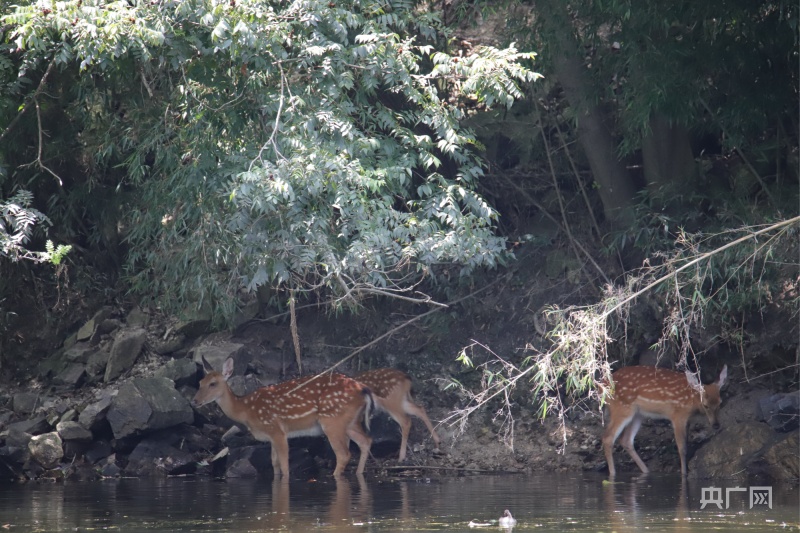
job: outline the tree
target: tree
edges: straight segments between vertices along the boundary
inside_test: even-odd
[[[697,3],[615,0],[606,2],[537,0],[499,2],[461,1],[457,10],[463,13],[503,13],[508,26],[505,38],[541,52],[541,67],[550,83],[536,85],[530,94],[534,102],[546,102],[556,112],[545,118],[544,128],[559,129],[577,142],[608,220],[628,215],[644,191],[659,210],[670,204],[673,215],[678,201],[694,205],[693,199],[729,184],[710,184],[708,156],[729,157],[744,168],[742,183],[747,198],[754,198],[767,209],[794,210],[797,184],[798,94],[800,90],[797,40],[798,6],[780,0],[765,2],[733,1],[723,6]],[[703,171],[696,161],[701,157],[708,159]],[[772,193],[788,185],[790,194]]]
[[[38,125],[29,113],[21,122],[38,133],[60,128],[61,137],[50,136],[35,171],[46,169],[72,189],[55,193],[65,203],[86,201],[94,188],[108,201],[95,211],[91,238],[100,243],[108,227],[129,246],[124,259],[131,288],[142,295],[153,295],[173,310],[209,302],[231,317],[240,290],[273,284],[297,290],[333,293],[340,301],[354,303],[367,294],[409,295],[420,279],[446,264],[460,264],[461,273],[495,265],[506,257],[504,239],[494,234],[495,211],[473,190],[483,171],[473,134],[458,123],[466,115],[487,106],[509,106],[522,95],[517,85],[539,76],[520,64],[534,54],[483,47],[468,57],[448,56],[438,19],[410,0],[381,3],[258,0],[123,2],[74,0],[18,7],[2,18],[17,51],[10,53],[19,73],[41,81],[53,65],[58,72],[42,94],[20,84],[3,112],[21,101],[36,101]],[[54,154],[74,153],[54,168],[44,163]],[[46,101],[59,124],[41,122]],[[31,173],[16,169],[14,180],[30,179]]]

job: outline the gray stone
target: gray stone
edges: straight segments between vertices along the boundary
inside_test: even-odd
[[[73,363],[86,363],[95,349],[87,343],[83,342],[80,342],[69,348],[64,351],[64,360]]]
[[[194,412],[188,400],[179,394],[172,381],[166,378],[138,378],[124,384],[120,389],[119,393],[114,399],[107,415],[110,424],[115,438],[119,439],[130,436],[138,435],[183,423],[191,423],[194,419]]]
[[[49,469],[56,467],[63,457],[63,443],[57,432],[52,432],[32,437],[28,444],[28,448],[32,458],[44,468]]]
[[[78,420],[83,427],[93,432],[98,431],[106,420],[106,416],[112,402],[112,398],[110,395],[102,398],[98,401],[87,406],[80,414]]]
[[[126,323],[128,327],[144,327],[148,325],[150,321],[150,316],[137,306],[131,309],[126,318]]]
[[[104,379],[105,383],[111,381],[132,367],[140,353],[146,337],[146,332],[142,329],[136,329],[132,330],[124,330],[119,332],[112,347],[111,352],[106,368]]]
[[[94,333],[97,326],[100,323],[111,315],[111,308],[104,307],[96,312],[94,316],[81,327],[77,334],[77,340],[82,341],[90,339]]]
[[[60,373],[52,379],[56,385],[62,385],[74,389],[79,388],[85,382],[87,375],[85,369],[85,365],[78,363],[71,363]]]
[[[188,309],[184,311],[182,319],[176,326],[174,332],[183,335],[189,338],[195,338],[207,332],[211,324],[212,313],[209,305],[204,305],[199,309]]]
[[[10,428],[5,437],[5,445],[0,450],[0,455],[7,458],[12,463],[24,464],[29,459],[30,455],[28,448],[28,444],[32,437],[32,435],[16,429]]]
[[[90,355],[86,364],[86,371],[88,375],[94,377],[104,373],[109,357],[109,353],[103,350],[97,350]]]
[[[22,392],[14,395],[12,401],[12,410],[19,415],[28,415],[33,413],[35,409],[42,405],[43,401],[39,393],[29,392]]]
[[[104,440],[92,442],[88,449],[84,452],[84,458],[90,463],[94,464],[108,457],[112,454],[112,449],[110,443]]]
[[[173,359],[168,361],[154,373],[156,377],[164,377],[173,381],[176,387],[180,387],[191,383],[196,386],[197,382],[198,368],[196,363],[189,359]]]
[[[273,475],[271,460],[270,449],[268,445],[258,444],[260,445],[247,446],[236,448],[232,448],[229,453],[225,477],[232,478],[243,478]]]
[[[121,328],[122,326],[122,322],[116,319],[107,318],[98,324],[97,328],[92,338],[99,339],[99,336],[111,333]]]
[[[180,450],[161,440],[146,438],[139,442],[129,456],[125,472],[130,475],[142,476],[165,475],[179,475],[192,473],[196,468],[196,461],[192,455],[184,451]]]
[[[716,478],[727,478],[740,479],[747,474],[747,463],[776,438],[775,433],[764,423],[752,421],[742,423],[726,425],[721,432],[698,450],[689,462],[689,477],[697,479]]]
[[[73,421],[67,421],[65,422],[59,422],[56,426],[56,430],[60,437],[65,441],[73,440],[86,442],[92,440],[92,432],[83,427],[80,423]]]
[[[247,364],[243,357],[238,356],[245,352],[245,345],[226,341],[223,341],[212,344],[202,344],[194,348],[193,359],[196,363],[201,365],[204,358],[215,370],[221,370],[224,362],[230,357],[234,359],[234,370],[233,375],[244,375]]]
[[[116,454],[112,454],[106,458],[104,462],[100,466],[100,475],[107,478],[112,477],[117,477],[123,472],[117,461]]]
[[[171,335],[165,339],[160,338],[152,340],[152,350],[161,355],[167,355],[175,352],[183,346],[186,340],[185,336],[181,334],[174,335]]]
[[[31,419],[24,420],[17,422],[8,425],[9,430],[19,431],[33,435],[40,434],[49,431],[50,427],[45,416],[38,416]]]
[[[791,393],[784,393],[774,394],[760,399],[758,404],[759,408],[759,418],[769,424],[775,431],[784,432],[789,432],[797,429],[800,424],[800,391],[796,391]]]

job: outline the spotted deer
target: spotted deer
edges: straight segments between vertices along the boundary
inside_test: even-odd
[[[399,370],[386,368],[364,371],[354,378],[371,389],[373,393],[376,405],[380,409],[386,411],[401,427],[401,443],[398,460],[403,461],[406,455],[408,437],[412,423],[408,415],[414,415],[422,420],[430,432],[437,450],[441,441],[434,429],[430,420],[422,407],[414,403],[411,396],[412,380],[407,374]]]
[[[622,445],[643,473],[650,472],[635,450],[633,442],[642,422],[646,418],[667,419],[671,421],[680,458],[682,476],[686,477],[686,429],[689,418],[696,412],[704,412],[715,429],[719,426],[717,418],[721,403],[720,391],[727,379],[727,365],[723,368],[717,381],[708,385],[702,385],[694,374],[689,372],[683,373],[666,369],[642,366],[623,367],[612,374],[614,389],[612,398],[608,400],[609,417],[602,441],[610,476],[615,477],[615,467],[613,457],[613,446],[618,436],[622,433]]]
[[[289,475],[289,453],[288,438],[326,434],[336,457],[335,478],[341,475],[350,459],[349,445],[350,439],[356,442],[361,451],[357,472],[362,475],[372,442],[361,426],[362,420],[368,423],[374,400],[371,391],[360,383],[344,375],[335,373],[309,377],[301,377],[270,386],[263,387],[243,397],[236,396],[231,390],[227,382],[233,371],[233,360],[229,358],[224,363],[222,372],[214,371],[204,358],[203,366],[206,373],[193,400],[193,405],[197,407],[213,402],[218,404],[227,417],[246,426],[257,440],[271,443],[271,456],[275,479]]]

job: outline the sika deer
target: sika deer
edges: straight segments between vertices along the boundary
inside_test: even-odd
[[[326,434],[336,456],[335,477],[341,476],[350,459],[349,444],[351,438],[356,442],[361,451],[357,473],[362,475],[372,442],[361,426],[362,417],[368,423],[370,411],[374,405],[371,390],[351,378],[338,374],[327,374],[318,376],[297,378],[278,384],[260,388],[248,395],[241,397],[235,396],[227,383],[233,371],[233,359],[225,360],[222,373],[213,370],[204,358],[203,365],[207,373],[200,383],[200,387],[192,402],[198,407],[215,401],[230,419],[245,425],[257,440],[271,442],[271,455],[275,478],[289,475],[289,454],[288,439],[293,437]]]
[[[635,450],[633,442],[644,418],[663,418],[671,421],[681,462],[681,474],[685,477],[687,472],[686,459],[686,429],[689,418],[696,412],[704,411],[713,427],[719,427],[717,417],[721,404],[720,389],[724,386],[727,376],[727,366],[723,368],[718,380],[713,384],[702,386],[694,374],[688,372],[684,373],[655,367],[635,366],[621,368],[612,374],[614,389],[613,397],[608,401],[609,419],[602,441],[611,479],[615,476],[615,467],[613,459],[613,446],[618,436],[623,432],[621,444],[642,471],[647,474],[648,469]]]
[[[413,402],[410,391],[412,386],[411,378],[404,372],[389,368],[382,368],[363,372],[357,375],[355,379],[367,386],[373,393],[377,407],[387,412],[401,427],[401,444],[398,458],[401,462],[405,459],[408,437],[411,426],[411,419],[406,415],[414,415],[422,420],[430,432],[437,450],[440,443],[440,438],[436,433],[424,409]]]

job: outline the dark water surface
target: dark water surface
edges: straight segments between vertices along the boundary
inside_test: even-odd
[[[513,532],[537,531],[602,532],[666,531],[697,532],[741,531],[745,532],[800,531],[800,496],[795,485],[772,485],[772,510],[763,505],[749,506],[749,491],[725,491],[737,487],[736,482],[691,480],[684,486],[676,476],[622,477],[618,483],[608,485],[600,475],[553,474],[536,476],[495,476],[418,480],[380,480],[369,478],[362,482],[353,477],[338,483],[330,479],[313,482],[274,483],[264,480],[217,481],[189,478],[158,480],[109,480],[97,482],[47,484],[0,484],[0,531],[42,532],[69,531],[145,531],[252,532],[269,531],[356,532],[360,533],[401,531],[508,532],[497,525],[497,519],[507,507],[519,522]],[[723,490],[718,494],[723,509],[710,502],[701,510],[701,500],[715,499],[713,493],[705,490],[713,485]],[[471,528],[470,520],[487,525]]]

